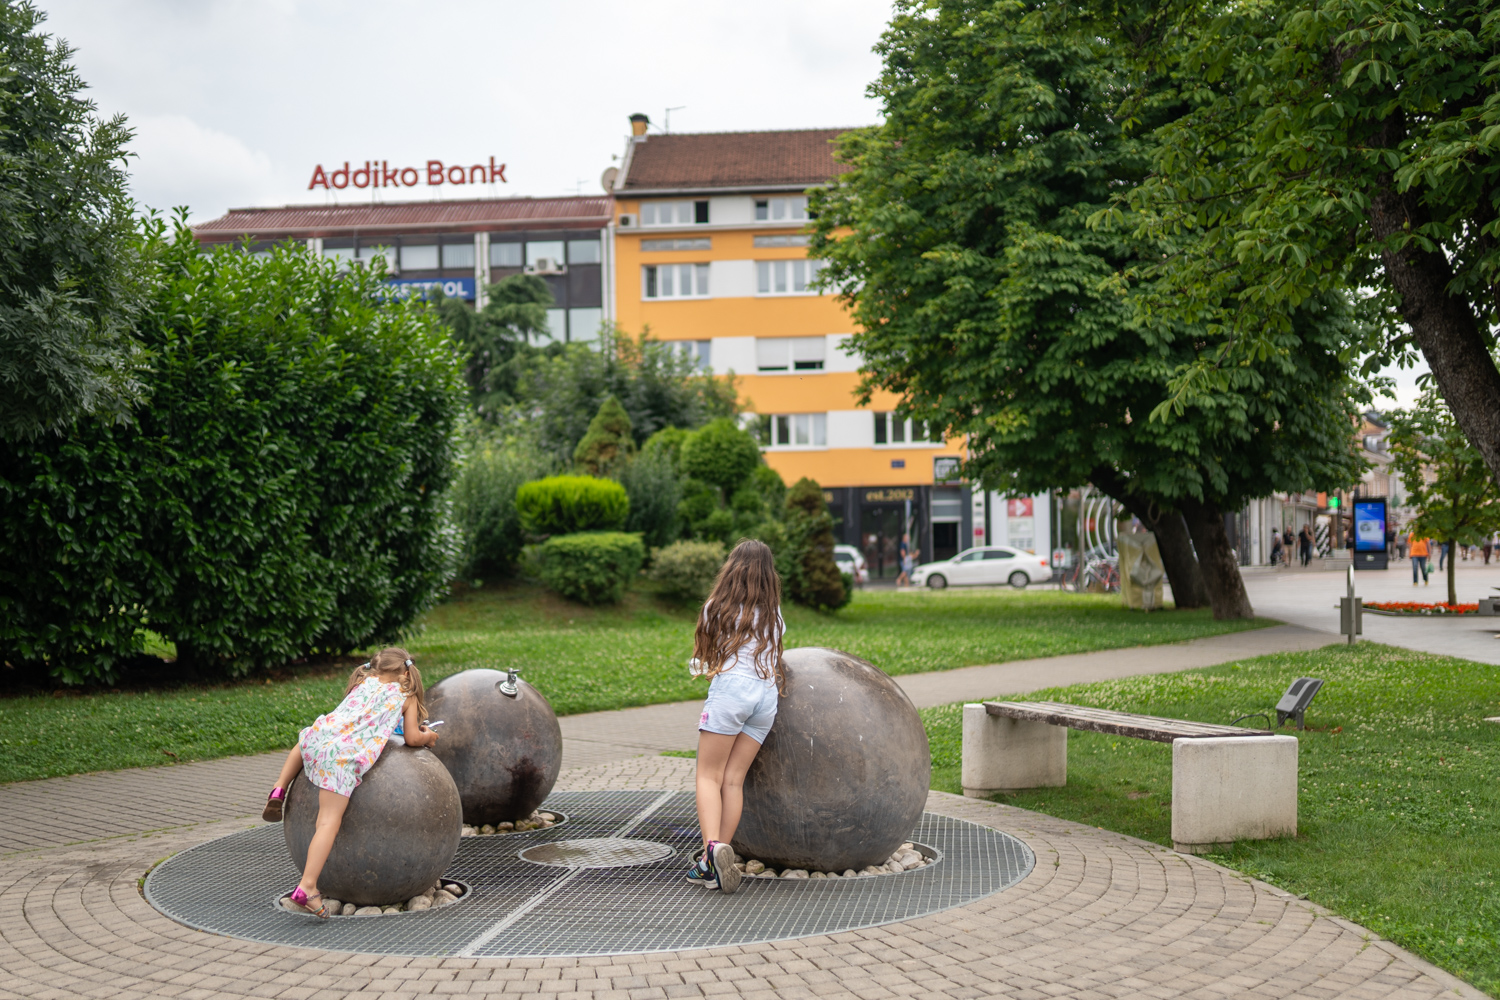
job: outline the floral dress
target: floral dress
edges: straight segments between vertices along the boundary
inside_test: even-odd
[[[406,697],[397,683],[382,684],[374,677],[367,679],[347,695],[336,709],[320,717],[300,734],[304,770],[308,778],[316,787],[349,796],[360,783],[364,772],[376,762],[400,718]]]

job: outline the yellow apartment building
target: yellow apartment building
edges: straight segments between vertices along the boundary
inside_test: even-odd
[[[878,391],[867,408],[855,405],[859,361],[848,350],[854,323],[835,297],[814,288],[818,262],[807,259],[807,190],[839,173],[831,144],[840,129],[722,133],[648,134],[646,116],[637,114],[618,170],[605,178],[615,200],[606,293],[614,319],[627,331],[649,330],[651,337],[676,344],[714,374],[733,374],[771,466],[790,484],[807,475],[823,486],[841,542],[860,547],[874,579],[897,573],[897,542],[908,532],[922,560],[950,556],[985,539],[984,499],[955,478],[962,442],[930,438],[924,427],[894,417],[898,397]]]

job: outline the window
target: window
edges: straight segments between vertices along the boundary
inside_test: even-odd
[[[491,243],[490,248],[490,266],[497,268],[510,268],[521,267],[523,263],[523,244],[515,242],[509,243]]]
[[[658,202],[647,201],[641,204],[640,218],[642,226],[662,226],[707,224],[709,220],[709,201],[696,201]]]
[[[757,292],[761,295],[818,295],[818,291],[812,287],[824,262],[815,260],[797,259],[798,260],[757,261]]]
[[[891,412],[874,412],[874,443],[878,445],[904,443],[945,443],[940,428],[930,428],[924,421],[905,420]]]
[[[646,252],[694,250],[711,250],[711,238],[698,238],[666,239],[642,239],[641,244],[641,251]]]
[[[597,264],[601,262],[601,245],[598,239],[586,239],[584,240],[570,240],[567,244],[567,263],[572,264]]]
[[[809,245],[811,239],[805,235],[758,235],[753,237],[753,245],[758,248],[765,247],[805,247]]]
[[[809,218],[807,208],[808,200],[806,196],[759,199],[755,200],[755,220],[760,221],[805,221]]]
[[[771,425],[773,439],[771,445],[781,447],[827,447],[827,413],[812,413],[810,414],[795,414],[777,415],[772,418]]]
[[[446,269],[472,269],[475,265],[475,255],[473,242],[464,244],[445,244],[442,248],[442,266]]]
[[[705,371],[711,371],[711,340],[699,340],[695,341],[679,341],[671,342],[674,350],[683,358],[690,361],[699,369]]]
[[[709,296],[709,264],[675,264],[647,266],[642,268],[643,284],[643,298],[648,299],[703,297]]]
[[[593,342],[599,338],[600,327],[603,321],[603,309],[598,307],[588,307],[586,308],[573,308],[568,310],[569,341],[574,342]]]
[[[539,260],[545,258],[556,262],[560,264],[564,262],[564,241],[542,241],[538,242],[526,242],[526,267],[536,267]]]
[[[981,550],[971,550],[961,556],[958,561],[966,563],[982,561],[985,557],[985,553]]]
[[[823,370],[825,361],[826,337],[807,337],[803,338],[757,338],[757,367],[758,371]]]
[[[400,248],[400,262],[402,270],[438,270],[438,258],[439,248],[435,245],[427,245],[419,246],[405,245]]]
[[[324,257],[336,260],[340,269],[347,268],[355,259],[355,251],[353,247],[343,248],[330,248],[326,247],[321,251]]]
[[[1015,558],[1015,553],[1004,549],[990,549],[984,551],[984,560],[1006,560]]]
[[[562,308],[546,309],[547,336],[558,342],[566,340],[566,324],[567,310]]]

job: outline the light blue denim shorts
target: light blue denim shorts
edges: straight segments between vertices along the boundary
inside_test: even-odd
[[[778,710],[779,696],[775,682],[740,674],[723,674],[713,677],[698,728],[702,731],[724,735],[746,734],[759,743],[763,743],[773,724]]]

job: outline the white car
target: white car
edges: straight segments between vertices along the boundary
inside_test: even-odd
[[[840,571],[852,575],[857,586],[869,582],[867,563],[862,553],[854,545],[834,545],[834,559]]]
[[[946,561],[926,563],[915,568],[911,576],[913,585],[941,589],[950,586],[1008,584],[1020,590],[1034,582],[1051,580],[1052,573],[1046,558],[1002,546],[971,548]]]

